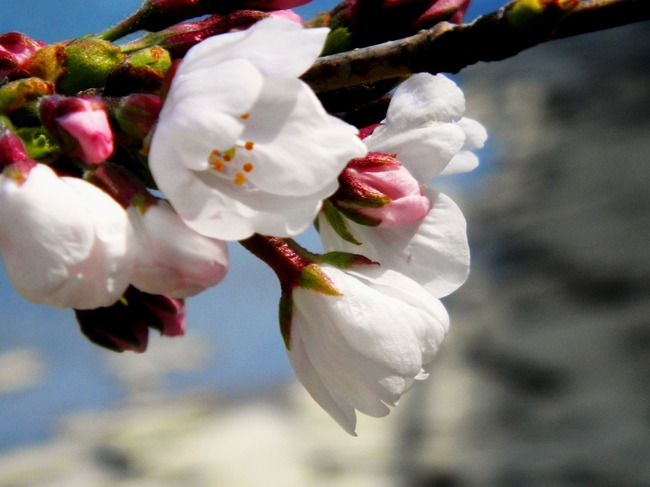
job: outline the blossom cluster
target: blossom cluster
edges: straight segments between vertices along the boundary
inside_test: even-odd
[[[482,146],[487,136],[481,124],[464,116],[465,98],[453,81],[441,75],[414,74],[393,91],[385,116],[359,127],[327,112],[314,92],[299,78],[321,54],[331,31],[326,27],[305,28],[294,12],[283,10],[305,2],[294,0],[230,2],[230,11],[211,12],[213,1],[147,0],[131,19],[100,35],[49,45],[14,32],[0,37],[0,252],[13,287],[28,301],[74,310],[82,332],[95,343],[115,351],[145,351],[150,327],[169,337],[185,333],[185,299],[219,284],[229,270],[227,242],[238,242],[273,269],[281,283],[280,328],[290,362],[307,391],[348,433],[355,434],[356,411],[373,416],[385,416],[415,381],[426,378],[425,365],[431,362],[448,330],[449,318],[440,299],[462,286],[469,272],[469,253],[464,216],[451,199],[428,185],[435,176],[470,171],[479,163],[474,151]],[[292,240],[315,223],[326,253],[316,255]],[[163,29],[122,45],[111,42],[137,28]],[[422,16],[433,11],[435,1],[423,5]],[[202,14],[212,14],[199,22],[183,21]]]

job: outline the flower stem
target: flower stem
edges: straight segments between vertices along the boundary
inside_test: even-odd
[[[296,286],[300,281],[301,275],[304,268],[314,263],[310,257],[312,254],[298,244],[293,240],[255,234],[251,237],[241,241],[239,243],[250,252],[268,265],[277,275],[283,290],[289,290]]]

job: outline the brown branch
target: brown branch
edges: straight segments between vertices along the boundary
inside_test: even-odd
[[[341,89],[409,75],[418,72],[438,73],[443,72],[455,73],[468,66],[480,61],[496,61],[511,57],[524,50],[547,41],[578,35],[650,19],[650,0],[585,0],[578,5],[557,22],[547,25],[543,24],[528,28],[514,27],[505,14],[514,3],[481,17],[469,24],[456,25],[444,22],[410,37],[348,52],[320,58],[302,77],[317,93]]]

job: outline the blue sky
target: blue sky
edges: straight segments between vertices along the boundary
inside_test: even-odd
[[[25,302],[14,290],[0,266],[0,291],[2,310],[0,317],[0,354],[15,349],[37,349],[43,361],[43,380],[33,387],[0,394],[0,449],[43,438],[51,428],[53,418],[80,409],[105,407],[115,404],[122,396],[120,386],[106,368],[107,352],[87,342],[79,332],[72,313],[68,310],[57,310]],[[221,285],[189,301],[188,324],[188,337],[195,337],[208,348],[209,355],[203,368],[192,373],[172,374],[166,379],[170,389],[178,391],[200,388],[234,392],[258,390],[289,379],[292,375],[277,327],[277,304],[279,288],[271,271],[235,243],[231,248],[232,265],[230,274]],[[0,32],[19,31],[48,43],[101,31],[125,17],[137,8],[139,0],[59,0],[0,0]],[[502,5],[498,0],[476,1],[468,15],[468,19]],[[316,12],[330,8],[335,2],[313,2],[299,10],[308,19]],[[301,240],[313,250],[318,250],[317,238],[313,231]]]

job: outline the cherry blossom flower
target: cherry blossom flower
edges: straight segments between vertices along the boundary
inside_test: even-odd
[[[0,250],[8,276],[16,290],[28,301],[64,308],[90,309],[112,304],[119,298],[127,287],[131,278],[133,261],[132,231],[125,211],[111,198],[97,187],[78,178],[59,177],[48,166],[34,163],[30,170],[14,172],[11,167],[5,168],[0,179]]]
[[[131,206],[127,211],[134,227],[137,245],[132,285],[141,290],[151,294],[160,294],[175,298],[184,298],[195,295],[204,290],[219,283],[226,274],[228,267],[228,251],[225,242],[203,236],[186,226],[166,201],[158,199],[155,203]]]
[[[321,206],[321,200],[336,191],[338,175],[350,159],[364,155],[368,151],[357,137],[355,128],[326,113],[313,92],[297,77],[313,63],[320,52],[328,29],[303,29],[298,23],[269,17],[244,31],[209,38],[190,49],[176,72],[152,139],[149,155],[150,169],[158,186],[187,225],[205,236],[227,240],[241,240],[255,233],[279,236],[297,235],[308,227]]]
[[[400,398],[416,381],[427,378],[422,366],[431,362],[448,330],[448,315],[442,304],[427,291],[408,277],[390,270],[367,266],[344,270],[324,264],[319,267],[330,280],[338,295],[327,294],[310,288],[296,287],[291,294],[292,310],[289,336],[285,337],[290,362],[299,380],[318,404],[327,412],[350,434],[355,434],[356,418],[355,410],[370,416],[381,417],[389,413],[388,405],[396,406]]]
[[[412,175],[417,183],[424,184],[437,175],[472,170],[479,160],[471,151],[482,146],[486,137],[484,128],[477,122],[463,117],[465,108],[464,97],[460,89],[450,80],[441,75],[423,74],[414,75],[399,87],[391,100],[385,121],[363,140],[370,150],[392,154]],[[414,279],[437,297],[446,296],[462,285],[468,276],[470,257],[466,233],[466,222],[459,208],[448,196],[425,187],[422,192],[431,202],[429,211],[421,218],[414,221],[406,214],[406,226],[372,227],[345,219],[345,227],[351,238],[343,239],[328,222],[324,214],[319,217],[321,237],[326,251],[336,250],[361,254],[387,268],[394,269]]]

